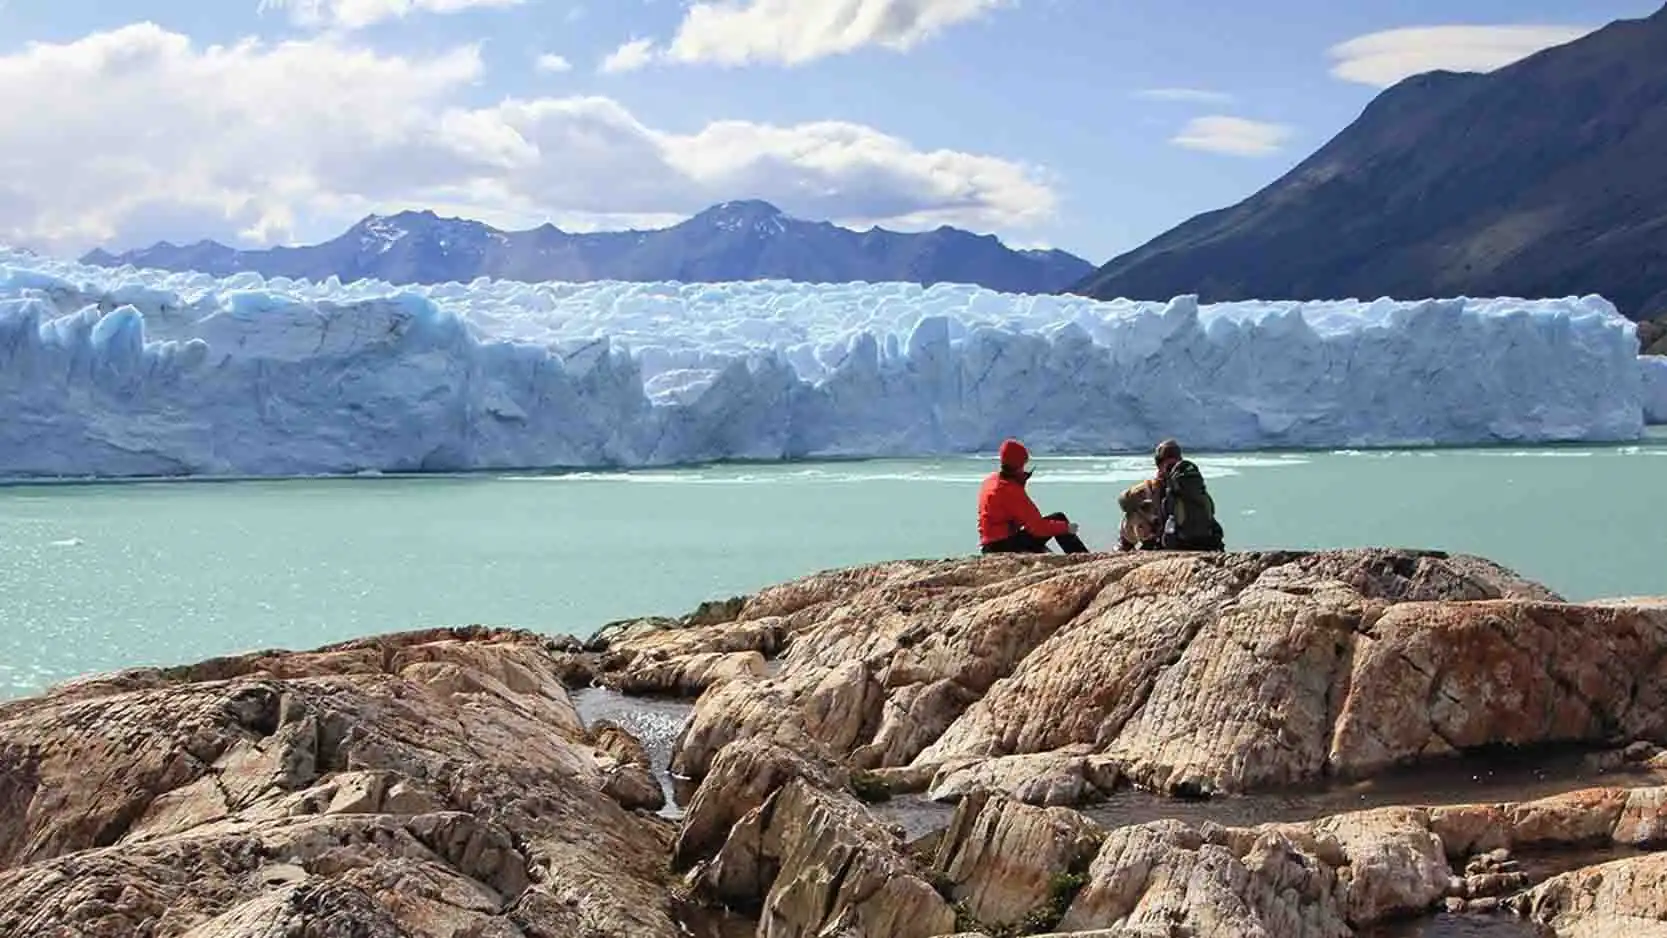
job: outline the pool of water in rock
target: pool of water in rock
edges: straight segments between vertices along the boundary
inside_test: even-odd
[[[1084,811],[1105,827],[1144,823],[1162,816],[1196,824],[1211,821],[1232,827],[1299,821],[1393,805],[1436,805],[1530,800],[1598,786],[1626,787],[1661,784],[1667,777],[1651,771],[1614,768],[1604,772],[1592,753],[1567,750],[1473,755],[1412,770],[1386,773],[1372,779],[1304,791],[1197,799],[1175,799],[1136,790],[1125,790]]]
[[[601,721],[615,723],[641,741],[651,761],[653,771],[666,795],[667,804],[660,814],[669,817],[682,817],[682,802],[688,793],[669,772],[670,760],[677,738],[693,709],[692,702],[685,701],[625,696],[600,686],[576,691],[571,695],[576,708],[588,731]]]
[[[1599,786],[1638,787],[1667,783],[1667,773],[1625,768],[1604,769],[1590,752],[1564,751],[1475,755],[1410,771],[1387,773],[1375,779],[1311,789],[1197,799],[1176,798],[1136,789],[1125,789],[1079,810],[1107,829],[1173,818],[1195,826],[1208,822],[1238,827],[1312,820],[1333,815],[1393,805],[1416,806],[1526,801]],[[874,808],[889,822],[900,825],[908,838],[918,837],[945,825],[954,807],[913,795],[896,797]]]

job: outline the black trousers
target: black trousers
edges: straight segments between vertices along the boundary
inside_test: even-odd
[[[1007,538],[982,546],[982,552],[986,554],[999,553],[1049,553],[1049,539],[1037,536],[1029,532],[1021,532]],[[1065,554],[1086,553],[1090,551],[1080,538],[1073,534],[1066,533],[1051,538]],[[1062,521],[1069,520],[1063,512],[1045,516],[1047,520]]]

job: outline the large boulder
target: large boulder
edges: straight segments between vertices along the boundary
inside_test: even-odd
[[[936,848],[934,865],[950,896],[971,919],[1003,931],[1021,927],[1033,932],[1057,924],[1105,837],[1105,832],[1089,819],[1070,809],[1034,807],[1003,796],[980,792],[962,800]]]
[[[898,833],[882,824],[844,787],[848,780],[823,759],[809,758],[769,741],[752,740],[731,745],[717,758],[712,775],[703,783],[685,820],[674,863],[691,867],[689,877],[704,897],[758,918],[758,935],[768,938],[806,938],[837,935],[929,938],[954,932],[955,913],[909,854]]]
[[[1667,853],[1653,853],[1589,867],[1555,877],[1534,889],[1519,905],[1530,919],[1554,929],[1561,938],[1658,938],[1667,934]]]

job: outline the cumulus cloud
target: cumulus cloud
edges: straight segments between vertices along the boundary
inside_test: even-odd
[[[1134,92],[1136,98],[1158,101],[1207,104],[1227,104],[1234,100],[1232,95],[1221,92],[1195,88],[1174,87],[1145,89]]]
[[[1175,145],[1190,149],[1237,156],[1263,156],[1278,152],[1291,135],[1290,127],[1283,125],[1227,116],[1211,115],[1190,120],[1171,141]]]
[[[629,60],[637,68],[654,61],[734,66],[761,63],[794,66],[872,46],[905,52],[952,26],[973,20],[997,8],[1012,5],[1017,0],[710,0],[690,4],[672,40],[662,48],[645,40]]]
[[[570,71],[572,67],[571,61],[560,55],[548,53],[538,56],[535,65],[538,71],[549,73],[562,73]]]
[[[609,221],[685,215],[724,198],[765,198],[804,216],[907,227],[948,223],[986,230],[1023,228],[1050,217],[1055,195],[1041,171],[1006,159],[952,150],[925,150],[867,126],[834,121],[781,126],[734,120],[714,122],[690,134],[646,125],[613,99],[598,97],[510,99],[485,107],[464,103],[483,67],[474,45],[412,59],[370,51],[332,34],[275,44],[252,40],[206,47],[153,24],[139,24],[61,44],[35,43],[0,58],[0,242],[61,252],[207,237],[262,243],[320,236],[367,212],[424,206],[503,223],[545,219]]]
[[[644,39],[635,39],[621,45],[606,57],[600,65],[600,71],[608,74],[629,72],[641,69],[651,63],[656,56],[652,40]]]
[[[1332,47],[1328,53],[1335,61],[1331,71],[1335,77],[1380,88],[1387,87],[1413,75],[1436,70],[1467,72],[1488,72],[1508,65],[1544,49],[1577,39],[1593,31],[1594,27],[1559,25],[1512,25],[1478,26],[1451,25],[1410,27],[1377,32],[1357,37]]]

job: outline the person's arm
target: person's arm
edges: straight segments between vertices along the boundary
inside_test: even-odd
[[[1017,494],[1014,506],[1016,519],[1025,530],[1039,537],[1046,538],[1071,533],[1071,523],[1064,521],[1050,520],[1044,517],[1029,495],[1021,490]]]

